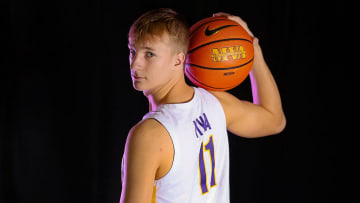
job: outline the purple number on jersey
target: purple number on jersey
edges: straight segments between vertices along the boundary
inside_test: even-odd
[[[200,181],[200,185],[202,193],[202,194],[206,194],[208,192],[207,179],[206,169],[204,159],[204,146],[202,141],[199,156],[199,161]],[[214,146],[213,135],[211,135],[208,142],[205,146],[205,151],[209,151],[209,155],[210,155],[212,169],[211,172],[211,176],[210,187],[212,187],[216,186],[215,171],[215,155]]]

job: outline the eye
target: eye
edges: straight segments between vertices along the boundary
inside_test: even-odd
[[[154,53],[150,52],[146,52],[146,56],[148,57],[152,57],[155,56]]]
[[[129,55],[130,53],[130,56],[134,56],[136,53],[137,52],[133,49],[128,50],[130,51]]]

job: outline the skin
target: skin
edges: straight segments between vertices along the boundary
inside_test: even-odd
[[[253,38],[254,52],[254,60],[253,67],[250,73],[254,103],[241,100],[227,92],[218,92],[210,91],[222,103],[226,118],[228,130],[236,135],[248,138],[256,138],[279,133],[284,129],[286,122],[281,103],[280,95],[274,79],[263,57],[260,45],[243,20],[239,17],[224,13],[218,13],[213,16],[226,16],[242,25]],[[149,101],[150,110],[156,110],[159,105],[173,103],[183,103],[191,100],[194,94],[194,89],[186,84],[183,70],[185,58],[185,53],[174,51],[176,45],[171,42],[166,34],[155,38],[151,41],[140,44],[129,44],[131,72],[134,89],[142,91]],[[136,203],[151,202],[154,181],[164,176],[171,168],[174,152],[173,145],[170,136],[162,125],[153,119],[147,119],[140,122],[130,130],[125,147],[124,158],[124,179],[120,203]]]

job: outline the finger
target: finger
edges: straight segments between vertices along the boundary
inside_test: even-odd
[[[229,19],[235,21],[239,23],[239,24],[246,25],[246,23],[241,17],[237,16],[229,15],[231,16],[228,16]]]
[[[228,16],[228,19],[232,20],[236,22],[242,26],[248,33],[251,37],[254,37],[253,33],[252,33],[248,27],[246,22],[241,18],[238,16]]]
[[[216,12],[218,13],[214,13],[213,16],[214,17],[222,16],[234,21],[241,25],[248,33],[253,39],[254,35],[250,30],[247,25],[247,24],[243,19],[238,16],[235,16],[228,13],[222,12]]]
[[[222,16],[225,17],[232,16],[228,13],[222,12],[216,12],[218,13],[214,13],[213,16],[214,17]]]

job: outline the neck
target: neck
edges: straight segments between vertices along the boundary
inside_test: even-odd
[[[187,85],[184,78],[181,79],[176,81],[177,82],[170,81],[165,85],[162,87],[155,90],[149,91],[144,91],[144,95],[148,98],[150,111],[156,110],[160,105],[165,104],[183,103],[187,102],[191,100],[194,94],[194,90],[191,86]]]

